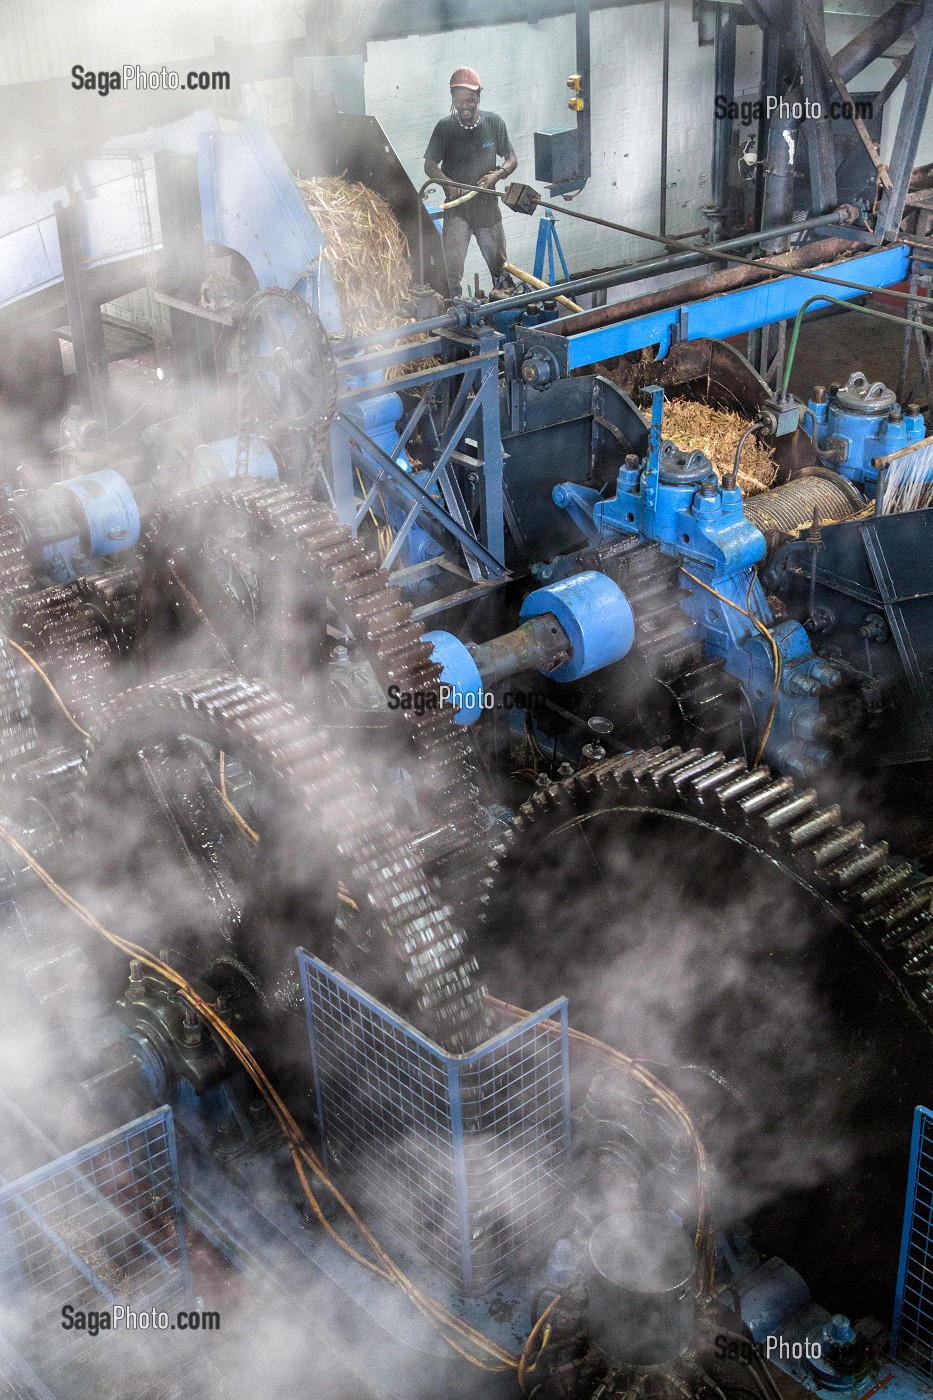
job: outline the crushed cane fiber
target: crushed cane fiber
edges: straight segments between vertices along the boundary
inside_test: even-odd
[[[387,201],[366,186],[336,177],[324,177],[298,181],[298,186],[327,243],[323,255],[335,285],[347,334],[352,337],[379,330],[399,320],[399,309],[412,284],[407,242]]]
[[[738,413],[725,409],[717,409],[703,403],[683,398],[665,399],[662,426],[663,438],[674,442],[684,452],[700,449],[709,459],[720,479],[732,469],[736,448],[740,435],[749,425],[749,421]],[[778,471],[770,451],[751,434],[743,447],[738,484],[744,495],[752,496],[770,488]]]

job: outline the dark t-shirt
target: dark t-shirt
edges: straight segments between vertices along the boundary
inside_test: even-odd
[[[468,129],[461,126],[456,114],[451,114],[439,121],[435,127],[425,153],[425,159],[439,165],[449,180],[476,185],[480,178],[497,168],[499,157],[506,157],[513,151],[504,121],[497,113],[482,111],[476,126]],[[498,200],[490,195],[478,195],[454,212],[462,214],[472,225],[487,225],[499,219]]]

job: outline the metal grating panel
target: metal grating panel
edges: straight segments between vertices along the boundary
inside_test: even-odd
[[[28,1364],[0,1334],[0,1400],[55,1400],[55,1398]]]
[[[352,1184],[353,1193],[465,1292],[481,1292],[533,1255],[545,1252],[556,1232],[564,1200],[564,1179],[569,1151],[569,1068],[567,1003],[565,998],[510,1026],[468,1055],[451,1055],[321,961],[299,951],[318,1110],[329,1169]]]
[[[920,1373],[928,1380],[933,1379],[933,1111],[919,1105],[915,1110],[909,1172],[891,1344],[892,1355],[903,1364]]]
[[[64,1304],[86,1311],[120,1302],[138,1307],[174,1302],[181,1307],[190,1295],[190,1276],[181,1217],[174,1132],[170,1109],[163,1108],[0,1188],[0,1299],[28,1312],[33,1328],[45,1317],[57,1319]]]

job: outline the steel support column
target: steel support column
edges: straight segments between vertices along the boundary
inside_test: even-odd
[[[902,108],[895,136],[889,168],[891,187],[886,190],[880,208],[875,232],[888,241],[895,237],[899,228],[921,131],[925,117],[933,78],[933,0],[924,0],[922,15],[918,29]]]
[[[84,413],[109,428],[110,385],[107,353],[100,305],[91,294],[81,235],[80,206],[84,196],[74,193],[68,206],[56,201],[54,208],[61,255],[68,318],[74,352],[79,399]]]
[[[798,122],[793,116],[777,113],[770,118],[762,117],[759,126],[758,152],[761,181],[758,226],[764,230],[785,225],[792,221],[794,205],[794,175]],[[773,5],[768,25],[763,34],[760,96],[763,103],[770,97],[788,98],[795,84],[799,65],[800,39],[796,11],[790,3]],[[762,250],[766,253],[782,252],[788,247],[786,237],[776,237],[763,241]]]
[[[491,362],[482,372],[481,387],[479,391],[481,399],[478,448],[482,460],[480,509],[481,537],[488,550],[501,562],[505,556],[503,485],[503,457],[499,398],[498,365]],[[492,351],[497,346],[499,336],[490,328],[483,327],[479,333],[479,353]]]
[[[162,246],[163,282],[161,289],[179,299],[197,305],[207,269],[198,179],[198,156],[172,152],[156,152],[154,158],[157,197]],[[206,438],[214,437],[219,429],[217,396],[219,379],[216,350],[220,327],[174,306],[169,306],[169,317],[176,400],[179,411],[195,413],[201,434]]]
[[[837,205],[836,162],[832,121],[829,115],[830,89],[823,65],[808,43],[804,50],[802,66],[803,91],[805,99],[823,114],[819,119],[807,119],[804,124],[806,139],[811,193],[810,212],[815,213],[827,212]],[[801,8],[807,10],[814,28],[819,31],[825,44],[825,24],[821,0],[800,0]]]
[[[667,230],[668,135],[669,107],[670,39],[670,0],[662,0],[663,15],[662,68],[660,139],[659,231],[663,236]]]
[[[581,75],[582,85],[583,107],[576,115],[579,169],[580,176],[585,180],[591,175],[591,114],[592,92],[590,47],[591,37],[590,0],[576,0],[575,11],[575,39],[577,72]]]
[[[727,103],[735,99],[735,84],[736,36],[737,31],[736,12],[730,7],[721,3],[716,5],[715,50],[715,94],[724,96]],[[733,128],[732,119],[724,117],[720,119],[714,118],[714,131],[711,182],[713,205],[722,211],[726,209],[729,197],[729,160]]]

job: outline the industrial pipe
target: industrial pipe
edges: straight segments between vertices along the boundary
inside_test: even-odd
[[[575,316],[563,317],[548,327],[550,333],[568,336],[613,324],[618,321],[706,298],[738,287],[765,281],[774,274],[770,268],[760,268],[750,265],[736,265],[722,268],[698,278],[630,299],[587,310]],[[788,272],[822,266],[851,251],[851,242],[841,239],[827,239],[797,248],[769,260]]]
[[[628,263],[559,284],[562,294],[582,294],[701,264],[724,253],[741,250],[783,234],[798,234],[812,228],[853,224],[858,212],[852,205],[843,205],[839,209],[789,224],[781,228],[758,231],[721,242],[712,247],[697,248],[635,263]],[[401,326],[390,327],[350,340],[333,343],[335,352],[343,359],[368,349],[439,331],[461,327],[464,323],[463,314],[456,309],[446,314]],[[532,291],[497,300],[471,313],[477,321],[488,320],[505,311],[517,310],[540,301],[540,291]],[[587,221],[612,225],[606,221],[587,216]],[[675,244],[680,240],[670,239]]]
[[[704,262],[723,254],[753,246],[781,234],[797,234],[810,228],[852,224],[859,214],[853,205],[843,205],[839,209],[774,229],[763,230],[718,243],[713,246],[698,248],[608,270],[573,279],[560,285],[563,294],[583,294]],[[483,320],[501,312],[521,308],[541,299],[536,292],[529,292],[502,299],[479,311],[476,319]],[[612,226],[610,222],[586,216],[587,220]],[[680,241],[675,237],[664,241],[675,245]]]

